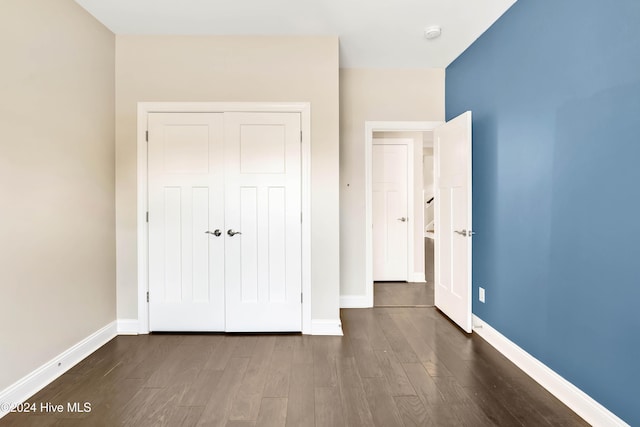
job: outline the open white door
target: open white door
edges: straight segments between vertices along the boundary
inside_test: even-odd
[[[408,145],[400,144],[385,143],[386,139],[374,139],[372,155],[373,198],[373,281],[408,281],[408,276],[408,198]]]
[[[435,217],[435,305],[452,320],[468,333],[472,332],[472,293],[471,276],[472,246],[471,241],[472,231],[472,150],[471,111],[464,113],[434,130]]]

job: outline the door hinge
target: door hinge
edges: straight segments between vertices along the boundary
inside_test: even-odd
[[[149,302],[149,291],[147,291],[146,294],[146,301]]]
[[[149,213],[147,210],[146,215],[146,221],[148,224],[149,220]]]
[[[303,140],[303,133],[304,132],[300,131],[300,141],[302,144]]]
[[[149,132],[148,129],[145,133],[145,138],[147,143],[149,140]]]
[[[302,224],[303,220],[303,214],[301,211],[300,216],[300,221]]]
[[[303,303],[303,293],[301,293],[301,303]]]

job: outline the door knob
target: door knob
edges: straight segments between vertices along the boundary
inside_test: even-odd
[[[466,237],[467,236],[471,237],[472,235],[476,234],[476,233],[470,230],[469,231],[462,229],[464,230],[458,231],[459,230],[454,230],[454,232],[461,235]]]
[[[217,237],[218,237],[222,234],[220,230],[218,229],[217,229],[212,232],[210,231],[206,231],[205,234],[212,234],[216,236]]]
[[[242,233],[238,231],[234,231],[233,229],[229,229],[227,232],[227,234],[231,237],[235,236],[237,234],[242,234]]]
[[[405,217],[400,217],[402,218],[398,218],[397,220],[403,222],[405,222],[409,219]]]

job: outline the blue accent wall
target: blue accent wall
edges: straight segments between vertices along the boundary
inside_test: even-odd
[[[448,120],[469,109],[473,114],[473,228],[477,232],[473,244],[473,312],[492,326],[630,424],[640,426],[640,1],[636,0],[520,0],[446,70],[446,114]],[[477,302],[478,285],[486,288],[486,304]]]

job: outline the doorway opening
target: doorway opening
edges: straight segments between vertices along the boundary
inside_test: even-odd
[[[370,307],[374,306],[373,241],[373,168],[372,155],[374,134],[378,132],[413,131],[433,133],[434,147],[434,237],[434,306],[468,333],[472,331],[472,287],[471,283],[472,265],[472,245],[471,238],[475,233],[472,229],[472,115],[471,111],[467,111],[445,123],[433,122],[365,122],[365,200],[366,204],[365,239],[366,249],[365,260],[366,272],[365,295]],[[421,206],[415,216],[418,231],[424,236],[424,212]]]
[[[425,184],[423,176],[425,153],[431,153],[430,161],[433,162],[433,130],[443,122],[366,122],[365,167],[366,185],[366,296],[370,306],[433,306],[434,300],[433,283],[433,242],[425,242]],[[389,168],[406,161],[408,179],[406,203],[397,195],[384,196],[384,191],[394,192],[388,181],[397,180],[402,173],[393,178],[378,169]],[[395,272],[380,272],[381,262],[384,258],[384,253],[392,250],[395,243],[396,248],[391,259],[387,260],[387,266],[396,264]],[[406,145],[407,155],[406,160],[398,160],[400,150],[392,147]],[[390,243],[375,233],[388,234],[393,233]],[[395,235],[406,233],[406,242],[394,239]],[[398,266],[403,264],[407,268],[402,276]],[[431,191],[433,191],[432,163],[431,165]],[[404,244],[406,244],[406,251],[397,251]],[[385,151],[390,156],[383,161]],[[402,213],[402,209],[406,209],[406,215]]]

